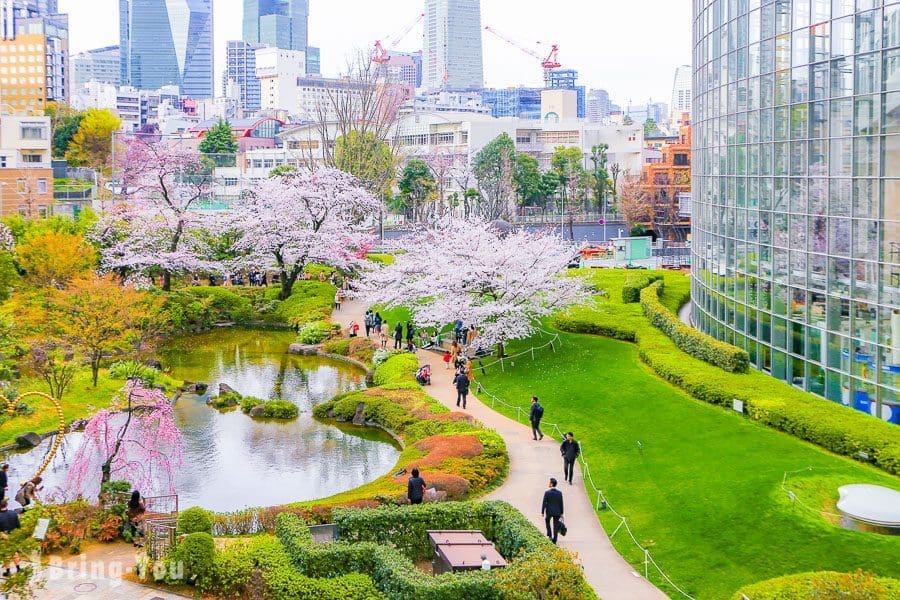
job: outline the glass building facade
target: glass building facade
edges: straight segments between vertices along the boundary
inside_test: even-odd
[[[167,85],[177,85],[182,95],[199,99],[213,97],[213,15],[212,0],[119,0],[121,83],[143,90],[155,90]]]
[[[693,165],[693,316],[698,329],[747,350],[754,365],[778,379],[836,402],[900,423],[900,104],[900,0],[693,0],[694,32]]]

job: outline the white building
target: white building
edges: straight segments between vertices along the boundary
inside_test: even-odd
[[[456,89],[481,88],[484,80],[480,0],[425,0],[425,14],[423,30],[423,57],[424,69],[422,85],[425,89]]]
[[[673,87],[671,106],[671,122],[672,129],[677,131],[677,129],[681,124],[682,114],[686,113],[690,114],[692,109],[692,74],[690,65],[682,65],[677,68],[675,73]]]
[[[118,46],[108,46],[104,47],[88,50],[72,56],[71,61],[71,74],[72,82],[71,89],[76,94],[87,82],[94,81],[117,86],[120,82],[120,55]]]
[[[306,76],[306,56],[304,51],[266,47],[256,50],[256,76],[260,84],[260,108],[264,111],[273,111],[286,110],[291,113],[296,112],[298,97],[298,80]]]
[[[115,110],[117,97],[117,87],[112,84],[95,81],[88,81],[78,88],[73,89],[71,97],[71,107],[77,110],[85,110],[91,108],[105,108]]]

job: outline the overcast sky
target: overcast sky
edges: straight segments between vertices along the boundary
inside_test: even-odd
[[[670,102],[675,67],[691,62],[691,1],[684,0],[483,0],[482,5],[482,25],[490,25],[527,46],[540,49],[536,42],[559,43],[562,67],[579,69],[581,82],[589,87],[606,88],[617,103],[656,101]],[[310,44],[321,47],[323,74],[336,74],[354,48],[371,46],[375,39],[392,39],[423,11],[423,0],[310,0]],[[70,13],[71,52],[118,43],[118,0],[59,0],[60,11]],[[542,72],[538,61],[484,31],[483,39],[486,86],[540,85]],[[214,0],[216,66],[215,77],[216,92],[220,93],[225,41],[241,37],[242,0]],[[408,34],[397,50],[421,49],[421,25]]]

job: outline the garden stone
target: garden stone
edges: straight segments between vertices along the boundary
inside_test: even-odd
[[[357,405],[355,413],[352,419],[352,423],[355,425],[364,425],[365,423],[364,411],[365,407],[365,403],[362,402]]]
[[[225,383],[219,383],[219,396],[231,393],[241,396],[238,392]]]
[[[318,347],[314,345],[310,345],[297,343],[294,343],[289,346],[288,351],[290,354],[307,355],[314,355],[318,354]]]
[[[200,395],[204,394],[208,389],[208,384],[201,382],[193,383],[189,390],[194,393]]]
[[[250,409],[249,413],[248,413],[250,417],[255,418],[262,417],[264,416],[265,406],[263,405],[257,405]]]
[[[162,369],[162,365],[160,361],[156,359],[149,359],[144,361],[144,365],[151,368],[161,371]]]
[[[39,435],[33,432],[28,432],[16,437],[16,443],[19,448],[32,448],[37,446],[41,443],[42,439]]]

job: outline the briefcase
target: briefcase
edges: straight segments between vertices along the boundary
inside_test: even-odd
[[[560,517],[558,532],[559,535],[564,536],[567,534],[567,527],[564,521]]]

